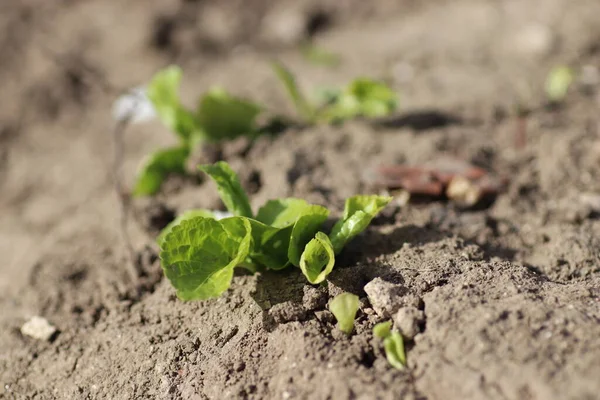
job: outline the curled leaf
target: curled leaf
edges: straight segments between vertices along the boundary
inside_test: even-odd
[[[326,208],[316,205],[312,205],[301,199],[291,198],[268,201],[264,206],[260,208],[257,214],[257,220],[271,226],[281,228],[285,228],[293,226],[288,249],[288,256],[291,263],[296,266],[299,266],[301,254],[307,244],[314,236],[321,226],[327,219],[329,212]]]
[[[361,195],[354,196],[346,200],[344,214],[342,218],[335,224],[329,236],[334,249],[335,254],[338,254],[349,241],[364,230],[369,225],[372,220],[392,199],[391,197],[372,195]]]
[[[334,315],[338,323],[338,328],[343,332],[350,336],[354,328],[354,320],[360,305],[360,302],[358,296],[346,292],[338,295],[330,302],[329,307],[330,310]]]
[[[335,263],[335,257],[332,245],[327,235],[322,232],[318,232],[315,237],[306,246],[301,256],[299,264],[302,271],[310,283],[317,284],[323,282],[332,270]]]

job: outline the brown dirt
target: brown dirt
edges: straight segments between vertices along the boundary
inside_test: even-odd
[[[163,398],[192,399],[585,399],[600,399],[600,224],[597,209],[589,208],[589,195],[600,195],[600,130],[598,86],[573,89],[560,109],[544,107],[543,82],[548,69],[557,64],[600,66],[600,3],[592,0],[472,1],[408,1],[246,2],[62,0],[44,3],[31,0],[0,4],[0,248],[0,398],[29,399]],[[119,90],[144,83],[159,67],[175,62],[183,66],[186,102],[215,83],[268,104],[275,112],[291,112],[267,64],[272,56],[288,63],[306,88],[340,84],[360,74],[386,78],[402,95],[402,109],[397,118],[378,122],[356,121],[335,127],[290,128],[277,137],[263,137],[243,152],[238,142],[222,151],[252,191],[254,207],[275,196],[297,196],[341,210],[345,196],[370,191],[368,170],[384,162],[428,163],[450,154],[510,178],[508,190],[488,209],[467,212],[444,202],[411,204],[381,217],[343,252],[326,288],[311,288],[296,270],[235,278],[232,289],[215,301],[180,303],[162,274],[146,230],[133,224],[132,238],[142,266],[136,285],[131,282],[119,233],[119,214],[110,171],[112,153],[110,107]],[[407,289],[406,300],[421,309],[426,317],[413,341],[407,343],[408,370],[391,370],[370,328],[379,320],[362,287],[378,277]],[[213,185],[176,182],[154,200],[134,203],[148,221],[150,210],[220,207]],[[174,140],[157,122],[131,127],[126,136],[125,176],[130,181],[142,156]],[[355,335],[347,339],[338,332],[325,304],[328,299],[344,289],[362,297]],[[302,59],[295,45],[308,36],[344,58],[336,70],[311,65]],[[32,315],[42,315],[60,330],[49,343],[22,336],[19,327]],[[514,148],[519,125],[514,111],[517,101],[529,106],[525,147]]]

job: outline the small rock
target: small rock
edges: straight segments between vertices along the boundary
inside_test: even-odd
[[[289,301],[274,305],[269,311],[270,316],[274,319],[276,323],[285,323],[293,321],[302,321],[306,319],[307,311],[300,305],[290,301]]]
[[[407,339],[412,340],[420,331],[419,325],[423,322],[425,317],[423,311],[420,310],[414,307],[403,307],[398,310],[394,317],[394,322],[396,326],[402,335]]]
[[[323,309],[326,307],[328,299],[328,294],[326,289],[322,287],[315,287],[308,285],[304,286],[303,305],[306,310],[313,311],[319,309]]]
[[[52,326],[44,317],[34,316],[21,327],[21,334],[32,337],[36,339],[42,340],[46,341],[50,339],[57,331],[56,327]]]
[[[387,318],[391,317],[397,310],[403,306],[403,296],[408,293],[408,289],[404,285],[390,283],[380,278],[375,278],[364,287],[365,292],[366,292],[375,312],[382,317]]]

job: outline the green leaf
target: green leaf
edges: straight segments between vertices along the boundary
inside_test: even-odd
[[[174,66],[170,66],[156,74],[152,79],[147,90],[147,95],[163,124],[173,131],[180,137],[182,141],[187,143],[192,135],[198,130],[198,122],[193,114],[180,104],[179,90],[182,74],[181,68]]]
[[[226,162],[220,161],[211,165],[203,165],[198,168],[207,174],[215,181],[220,196],[228,211],[236,216],[253,217],[248,198],[241,185],[237,175]]]
[[[304,214],[299,217],[293,227],[290,240],[290,244],[288,250],[288,257],[291,263],[296,266],[300,266],[301,256],[306,246],[315,235],[327,219],[330,211],[320,206],[312,205],[304,210]],[[331,267],[333,269],[333,258]],[[330,272],[330,268],[326,275]]]
[[[349,336],[352,332],[354,327],[354,320],[360,304],[358,296],[346,292],[337,296],[330,302],[329,307],[330,310],[334,315],[338,323],[338,328]]]
[[[229,288],[232,279],[234,267],[240,264],[245,260],[249,253],[252,240],[250,224],[247,219],[234,217],[217,221],[211,218],[197,217],[192,219],[185,220],[173,227],[162,242],[160,257],[164,273],[176,290],[179,298],[183,300],[196,300],[217,297]]]
[[[335,263],[335,257],[333,247],[328,236],[322,232],[318,232],[315,236],[306,246],[300,258],[300,267],[303,273],[309,282],[313,284],[317,284],[323,282],[332,270]]]
[[[186,146],[163,149],[149,155],[141,164],[136,180],[133,191],[133,196],[143,196],[152,195],[158,192],[165,178],[171,173],[184,174],[187,160],[189,153],[189,148]]]
[[[317,65],[321,65],[329,67],[334,67],[340,64],[341,59],[340,56],[329,51],[319,47],[311,43],[305,43],[301,48],[301,52],[304,58],[311,63]]]
[[[392,199],[391,197],[372,195],[357,195],[346,200],[344,213],[343,217],[335,224],[329,236],[334,248],[335,254],[338,254],[349,241],[364,230],[369,225],[372,220]]]
[[[556,103],[563,101],[566,96],[570,86],[575,78],[575,75],[572,69],[566,66],[557,66],[551,70],[547,77],[545,85],[546,94],[549,100]]]
[[[286,228],[293,226],[287,252],[288,259],[294,266],[299,266],[300,262],[300,256],[306,245],[315,235],[321,226],[327,219],[329,212],[326,208],[316,205],[312,205],[301,199],[291,198],[268,201],[264,206],[260,208],[257,214],[257,220],[271,226],[278,228]]]
[[[390,336],[391,332],[391,329],[392,321],[385,321],[387,322],[382,322],[375,325],[373,329],[373,333],[375,337],[377,337],[381,339],[385,339],[386,337]]]
[[[196,217],[215,218],[214,214],[210,211],[205,209],[192,209],[194,210],[189,210],[180,215],[172,221],[161,231],[156,240],[159,247],[166,236],[175,226],[180,224],[182,221],[194,218]]]
[[[315,110],[314,108],[302,93],[297,84],[294,75],[282,64],[278,62],[273,62],[272,67],[275,73],[283,85],[288,95],[291,99],[299,115],[311,123],[315,117]]]
[[[392,332],[389,336],[384,339],[384,348],[388,362],[395,368],[401,370],[405,368],[406,364],[406,358],[403,339],[400,333],[396,332]]]
[[[390,114],[396,110],[397,106],[397,96],[395,92],[383,83],[366,78],[359,78],[352,82],[343,92],[330,107],[327,108],[324,113],[327,119],[332,120],[343,120],[353,118],[358,116],[371,117],[382,117]]]
[[[266,225],[253,219],[248,219],[252,227],[253,246],[249,257],[255,262],[264,266],[269,269],[278,270],[285,268],[290,264],[287,256],[292,228],[291,226],[282,229]]]
[[[215,88],[204,95],[200,101],[198,112],[198,121],[206,138],[212,141],[218,141],[232,139],[244,135],[253,134],[256,129],[255,120],[262,110],[259,106],[255,104],[230,95],[222,89]]]

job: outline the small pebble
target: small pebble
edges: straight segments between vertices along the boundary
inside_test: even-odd
[[[21,334],[32,337],[36,339],[46,341],[50,339],[58,330],[45,319],[44,317],[34,316],[21,327]]]

